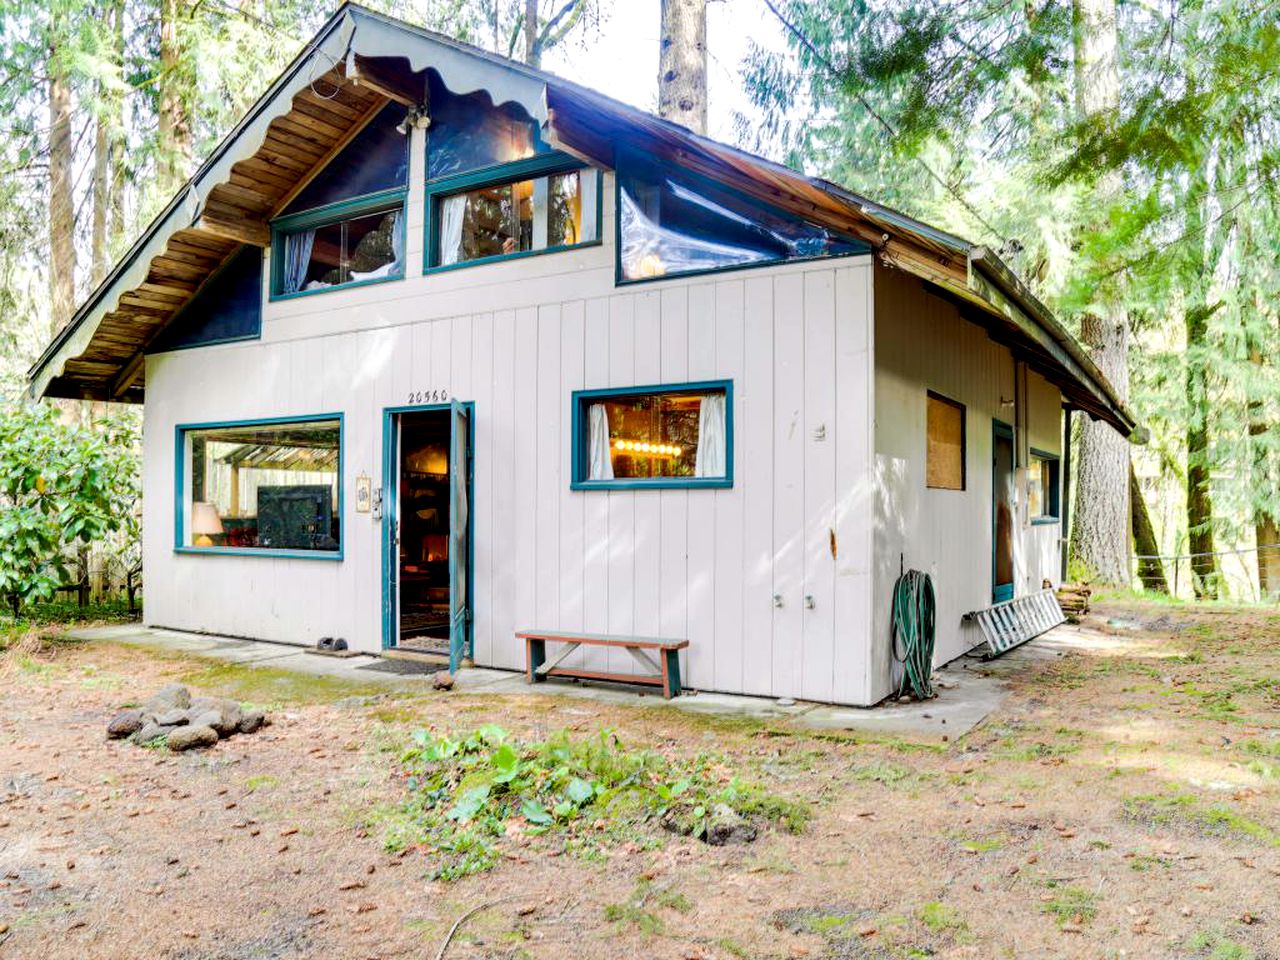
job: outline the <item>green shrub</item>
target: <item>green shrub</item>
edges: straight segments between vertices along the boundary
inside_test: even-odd
[[[387,848],[423,847],[438,858],[435,877],[452,879],[492,868],[499,857],[498,846],[509,832],[528,837],[560,837],[567,852],[596,857],[611,844],[629,841],[655,845],[657,825],[682,834],[705,837],[714,807],[723,803],[742,817],[777,822],[795,833],[803,829],[809,817],[808,806],[769,794],[758,786],[735,778],[725,779],[716,758],[705,755],[681,762],[647,751],[627,751],[612,731],[601,731],[597,736],[572,741],[563,730],[543,740],[517,741],[496,725],[484,725],[463,738],[435,737],[418,730],[399,759],[409,796],[385,817]]]

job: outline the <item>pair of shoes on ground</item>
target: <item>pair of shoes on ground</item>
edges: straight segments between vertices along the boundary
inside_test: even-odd
[[[328,651],[343,651],[348,648],[347,643],[344,638],[323,637],[317,643],[317,649]]]

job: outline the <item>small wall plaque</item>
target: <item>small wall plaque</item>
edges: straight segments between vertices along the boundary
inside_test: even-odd
[[[372,497],[371,478],[362,472],[356,479],[355,488],[355,509],[357,513],[369,513],[371,509]]]

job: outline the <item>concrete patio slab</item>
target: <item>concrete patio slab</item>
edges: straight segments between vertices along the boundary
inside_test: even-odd
[[[1007,678],[1030,664],[1057,657],[1072,649],[1104,648],[1108,637],[1065,625],[990,662],[975,656],[961,658],[934,673],[939,697],[924,703],[891,701],[870,709],[696,691],[667,702],[654,693],[627,686],[582,681],[527,684],[522,673],[481,667],[461,669],[455,679],[455,691],[467,695],[514,696],[554,696],[620,706],[656,707],[712,716],[793,723],[811,729],[946,740],[953,740],[973,729],[1002,704],[1009,692]],[[70,637],[85,641],[111,642],[197,656],[222,662],[296,672],[303,675],[334,677],[385,688],[390,692],[427,692],[432,688],[430,671],[406,674],[371,668],[390,661],[364,654],[346,658],[319,656],[297,646],[127,625],[69,630]]]

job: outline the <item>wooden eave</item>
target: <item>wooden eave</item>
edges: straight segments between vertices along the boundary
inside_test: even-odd
[[[267,246],[270,235],[269,222],[388,101],[383,94],[344,77],[339,65],[292,97],[292,110],[271,120],[261,147],[250,156],[231,165],[229,179],[212,187],[191,224],[170,234],[162,252],[151,257],[142,283],[118,293],[114,308],[104,314],[84,351],[66,360],[60,375],[49,382],[45,395],[128,402],[141,402],[144,390],[144,353],[159,333],[185,307],[205,283],[242,245]]]
[[[1137,429],[1135,419],[1085,352],[991,252],[838,187],[706,138],[570,82],[348,3],[341,8],[228,136],[56,338],[30,373],[32,394],[136,402],[143,398],[143,358],[149,344],[241,245],[266,246],[270,222],[387,102],[420,103],[425,96],[424,70],[433,69],[459,95],[484,89],[495,103],[516,102],[541,123],[551,144],[599,167],[616,168],[620,152],[634,148],[737,189],[762,202],[864,242],[881,264],[919,277],[929,289],[961,305],[962,312],[1061,389],[1070,402],[1129,436]],[[326,71],[312,78],[320,63]]]

